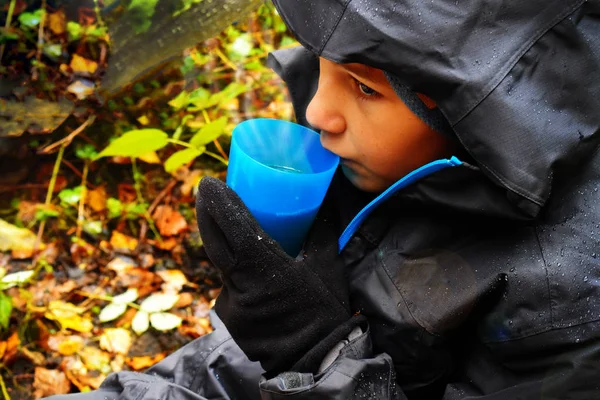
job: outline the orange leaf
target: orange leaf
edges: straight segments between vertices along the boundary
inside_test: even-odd
[[[117,231],[113,231],[111,236],[110,243],[115,250],[123,250],[134,251],[138,244],[138,240],[132,237],[123,234]]]
[[[14,332],[9,338],[6,343],[6,350],[4,354],[3,360],[4,364],[6,364],[13,359],[13,357],[17,354],[18,350],[18,346],[20,345],[20,340],[17,332]]]
[[[165,358],[165,353],[159,353],[152,357],[150,356],[130,357],[126,358],[126,364],[131,368],[136,371],[148,368],[152,366],[160,361]]]
[[[98,67],[98,63],[92,60],[87,59],[76,54],[73,54],[73,57],[71,61],[70,66],[74,73],[87,74],[91,75],[95,73]]]
[[[64,33],[66,29],[66,17],[64,12],[62,9],[54,13],[48,14],[48,26],[51,31],[56,35],[60,35]]]
[[[182,215],[171,207],[164,205],[156,207],[153,217],[161,235],[166,236],[174,236],[188,229],[187,223]]]
[[[51,370],[39,367],[36,367],[35,370],[33,386],[35,390],[34,395],[36,399],[58,394],[69,394],[71,386],[69,381],[63,372],[56,370]]]

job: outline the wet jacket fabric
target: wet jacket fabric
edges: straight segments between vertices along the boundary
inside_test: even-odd
[[[275,0],[276,8],[304,47],[275,53],[270,60],[276,71],[287,81],[299,122],[307,124],[304,111],[317,86],[318,70],[317,54],[337,62],[359,62],[383,69],[437,102],[462,144],[461,165],[438,171],[395,193],[375,209],[356,231],[340,255],[346,260],[353,308],[367,317],[369,324],[363,333],[346,343],[334,362],[320,374],[296,376],[293,383],[284,377],[262,378],[260,366],[247,360],[214,315],[215,332],[190,343],[143,374],[123,372],[109,376],[101,390],[67,399],[159,399],[182,400],[223,399],[430,399],[434,400],[577,399],[600,399],[600,83],[600,1],[566,0],[495,1],[415,0]],[[349,222],[371,199],[338,174],[329,188],[345,222]]]

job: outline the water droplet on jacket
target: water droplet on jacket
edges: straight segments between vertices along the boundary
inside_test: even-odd
[[[588,278],[586,275],[583,280],[584,282],[588,282]]]

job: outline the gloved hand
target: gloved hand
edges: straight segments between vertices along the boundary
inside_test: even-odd
[[[337,249],[337,234],[333,220],[325,216],[327,210],[322,206],[305,243],[304,251],[295,259],[287,255],[280,246],[266,234],[235,192],[218,179],[205,176],[199,184],[196,207],[199,229],[208,256],[222,274],[223,286],[214,308],[236,342],[251,360],[260,362],[270,378],[284,371],[315,372],[326,353],[356,326],[363,321],[362,317],[353,317],[349,304],[346,279]]]

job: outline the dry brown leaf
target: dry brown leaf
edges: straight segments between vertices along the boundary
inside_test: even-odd
[[[147,269],[151,267],[155,264],[156,260],[152,254],[147,253],[145,254],[140,254],[138,258],[141,267]]]
[[[161,241],[157,240],[148,240],[148,243],[157,248],[161,250],[170,251],[174,249],[177,245],[178,244],[176,239],[172,237],[166,239]]]
[[[175,236],[188,229],[188,224],[182,215],[171,207],[166,205],[162,205],[157,207],[153,215],[153,217],[161,235],[166,236]]]
[[[78,239],[72,243],[69,250],[70,250],[72,260],[77,266],[86,259],[92,256],[95,252],[96,248],[82,239]]]
[[[113,231],[110,239],[110,243],[115,251],[134,251],[138,244],[138,240],[132,237],[123,234],[115,230]]]
[[[187,279],[183,272],[179,270],[174,269],[172,270],[165,270],[156,272],[157,276],[158,274],[164,282],[162,286],[161,286],[164,292],[173,292],[177,293],[181,291],[182,287],[188,283]]]
[[[48,27],[53,33],[57,35],[61,35],[65,33],[66,27],[66,17],[64,11],[61,9],[56,12],[48,14],[47,19],[48,17]]]
[[[95,189],[87,191],[86,198],[86,203],[93,211],[98,212],[104,211],[106,208],[106,204],[107,196],[105,187],[101,186]]]
[[[101,348],[109,352],[124,355],[128,353],[130,348],[132,344],[132,339],[129,331],[125,329],[121,328],[109,328],[104,330],[104,333],[101,335],[99,344]]]
[[[51,370],[39,367],[35,368],[33,388],[35,389],[34,396],[37,399],[53,395],[62,394],[68,394],[71,388],[70,383],[66,376],[63,372],[56,370]]]
[[[187,307],[192,304],[193,300],[193,296],[192,294],[188,292],[183,292],[185,293],[181,293],[177,302],[174,306],[174,308],[183,308]]]
[[[87,59],[76,54],[74,54],[70,63],[70,66],[74,73],[78,74],[91,75],[95,73],[98,68],[98,63],[92,60]]]
[[[166,354],[162,353],[159,353],[153,356],[128,357],[127,357],[125,361],[127,365],[131,368],[136,371],[142,370],[148,368],[152,366],[160,361],[165,358]]]
[[[106,265],[106,269],[107,268],[114,271],[118,274],[125,272],[132,269],[136,267],[136,264],[134,260],[128,257],[121,256],[117,256]]]
[[[201,178],[205,174],[200,170],[191,170],[183,179],[183,183],[180,188],[180,191],[183,196],[191,196],[192,192],[197,186]]]

